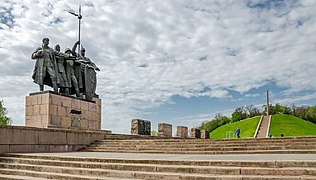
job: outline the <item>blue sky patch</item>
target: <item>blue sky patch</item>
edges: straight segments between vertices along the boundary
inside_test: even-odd
[[[249,1],[246,3],[247,7],[255,9],[267,9],[282,8],[286,6],[286,2],[283,0],[262,0],[258,1]]]
[[[51,21],[51,24],[60,24],[64,22],[62,18],[58,17],[56,17],[52,20],[54,21]]]
[[[9,28],[13,28],[14,24],[14,17],[12,13],[13,8],[10,8],[0,7],[0,23],[3,24],[7,25]]]

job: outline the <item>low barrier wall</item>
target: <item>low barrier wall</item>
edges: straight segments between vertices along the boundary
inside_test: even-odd
[[[67,129],[58,129],[42,128],[19,126],[0,126],[0,154],[5,153],[10,153],[25,152],[29,153],[42,152],[58,152],[75,151],[79,149],[84,147],[89,144],[96,141],[105,139],[106,135],[111,134],[111,131],[101,130],[96,131],[94,130]]]

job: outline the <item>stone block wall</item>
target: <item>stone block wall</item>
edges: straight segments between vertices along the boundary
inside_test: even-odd
[[[191,136],[189,137],[194,138],[201,138],[200,130],[196,128],[191,128]]]
[[[131,134],[134,135],[151,135],[151,122],[147,120],[136,119],[132,119],[131,124]]]
[[[177,132],[176,136],[182,138],[188,138],[188,127],[182,126],[177,126]]]
[[[49,91],[43,91],[45,92],[32,93],[28,96],[26,96],[26,104],[25,125],[28,126],[44,128],[54,127],[61,128],[78,128],[100,130],[101,128],[101,99],[95,98],[91,101],[88,101],[70,96],[64,96],[58,95],[53,92]]]
[[[172,137],[172,125],[170,124],[163,123],[159,123],[158,126],[158,137]]]
[[[201,130],[201,139],[210,139],[210,136],[209,131],[203,130]]]
[[[111,131],[97,130],[99,131],[91,130],[60,129],[40,128],[35,127],[15,126],[0,126],[0,154],[5,153],[19,153],[28,152],[32,153],[41,152],[58,152],[75,151],[88,145],[93,142],[102,140],[106,138],[106,136],[111,134]]]

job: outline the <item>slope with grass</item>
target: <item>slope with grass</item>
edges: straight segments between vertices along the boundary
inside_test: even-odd
[[[271,132],[274,137],[280,137],[281,132],[282,133],[286,136],[316,136],[316,124],[310,122],[291,115],[281,114],[277,114],[272,116],[270,128],[270,134]]]
[[[272,115],[270,127],[270,133],[275,137],[280,137],[281,132],[286,136],[316,136],[316,124],[309,122],[297,117],[291,115],[281,114],[275,114],[277,115]],[[219,127],[210,133],[210,137],[215,139],[226,138],[233,138],[234,132],[238,126],[241,130],[241,138],[252,138],[254,135],[256,129],[260,119],[259,115],[256,117],[247,119],[237,122],[229,124]],[[230,133],[230,136],[226,136]]]
[[[260,119],[260,115],[255,117],[243,120],[233,123],[224,125],[217,128],[210,133],[210,137],[213,138],[217,139],[224,138],[232,138],[231,134],[235,134],[234,133],[238,126],[239,127],[241,131],[241,135],[240,133],[241,138],[251,138],[253,137]],[[230,137],[226,137],[227,134]]]

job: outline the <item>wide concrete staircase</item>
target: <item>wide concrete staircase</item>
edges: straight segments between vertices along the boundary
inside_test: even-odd
[[[119,159],[70,157],[60,156],[26,155],[12,154],[0,157],[0,179],[68,179],[72,180],[93,179],[101,179],[105,180],[110,179],[188,179],[197,180],[216,179],[239,180],[264,180],[273,179],[277,180],[286,179],[306,180],[311,179],[316,179],[316,161],[280,160],[265,160],[257,161],[251,160],[247,161],[233,160],[159,160],[152,159],[148,160]]]
[[[258,122],[260,123],[258,129],[256,136],[256,138],[266,138],[267,136],[268,130],[269,132],[270,120],[270,116],[263,116],[262,121]]]
[[[226,139],[222,140],[206,139],[148,139],[144,138],[140,139],[134,139],[132,135],[130,139],[119,139],[119,136],[111,136],[111,138],[96,142],[81,150],[81,151],[100,152],[147,153],[157,153],[180,154],[269,154],[276,153],[280,154],[297,153],[316,153],[316,137],[299,137],[277,138],[268,139],[270,138],[248,139]]]

